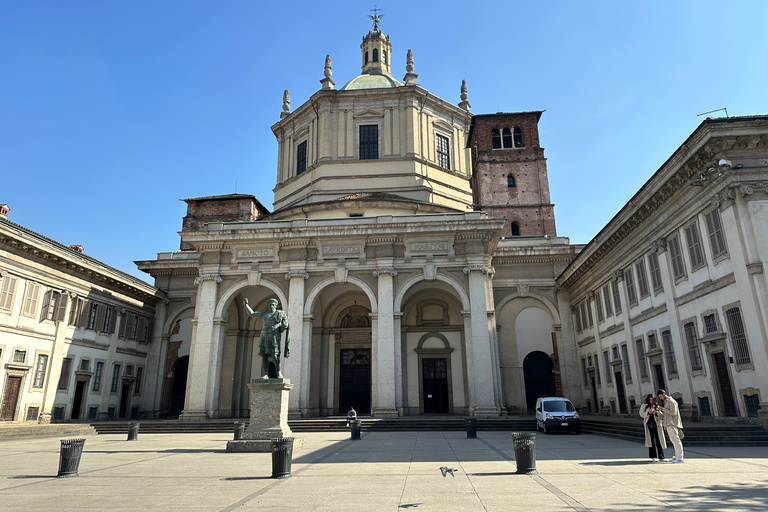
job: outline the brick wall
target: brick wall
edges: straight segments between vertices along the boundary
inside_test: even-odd
[[[182,222],[182,232],[195,231],[201,230],[206,223],[248,221],[257,220],[269,212],[260,203],[253,195],[233,194],[232,195],[203,197],[183,200],[187,203],[187,213]],[[191,246],[182,242],[180,250],[192,250]]]

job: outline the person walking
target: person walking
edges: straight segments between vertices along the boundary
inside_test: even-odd
[[[663,414],[657,405],[656,400],[653,394],[648,394],[639,412],[641,418],[643,418],[645,435],[645,446],[649,448],[649,457],[654,462],[669,460],[664,458],[663,449],[666,448],[666,440],[663,431],[662,423]]]
[[[683,447],[681,440],[684,436],[682,431],[683,427],[677,402],[662,389],[658,389],[657,394],[658,398],[663,401],[663,406],[656,408],[663,413],[663,424],[675,450],[675,455],[670,462],[677,463],[685,463]]]

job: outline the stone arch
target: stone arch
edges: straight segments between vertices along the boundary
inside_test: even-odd
[[[523,370],[525,385],[526,407],[529,412],[533,410],[538,397],[543,396],[554,396],[556,393],[555,378],[552,371],[554,366],[549,355],[540,351],[532,351],[525,356],[523,363]]]
[[[330,277],[320,282],[311,289],[305,300],[303,315],[311,315],[314,309],[314,304],[318,297],[325,289],[334,284],[337,284],[335,277]],[[371,288],[362,280],[352,276],[348,276],[346,283],[353,284],[363,291],[367,297],[371,306],[371,314],[377,314],[377,305],[376,296]]]
[[[556,305],[548,297],[536,292],[529,292],[528,295],[524,296],[515,291],[501,299],[496,305],[496,310],[499,311],[509,302],[518,298],[531,298],[539,301],[544,305],[551,315],[553,319],[553,324],[560,324],[561,322],[559,311]]]
[[[180,320],[183,314],[190,310],[194,310],[194,305],[190,304],[184,304],[179,306],[172,311],[168,314],[166,319],[163,324],[162,329],[162,336],[171,335],[171,330],[177,321]]]
[[[261,279],[258,285],[251,284],[246,280],[242,280],[221,294],[217,302],[214,318],[222,318],[226,310],[235,296],[247,288],[262,287],[268,289],[276,295],[283,308],[287,307],[287,298],[281,288],[270,279]]]
[[[423,275],[416,274],[407,280],[400,286],[394,299],[394,311],[400,311],[403,304],[403,300],[408,292],[417,284],[423,281],[428,282]],[[437,274],[435,279],[451,286],[458,296],[463,310],[470,310],[470,305],[469,296],[458,281],[449,276]]]
[[[446,337],[442,334],[438,332],[430,332],[423,335],[420,339],[417,344],[417,350],[422,350],[425,342],[430,339],[436,338],[442,341],[445,349],[451,349],[450,343]]]

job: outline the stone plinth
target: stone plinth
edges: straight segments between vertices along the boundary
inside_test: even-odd
[[[250,393],[250,420],[248,428],[244,431],[243,440],[231,441],[227,443],[226,452],[271,452],[271,438],[294,437],[288,423],[288,408],[289,392],[293,387],[289,379],[253,379],[248,386]],[[303,445],[303,438],[298,439],[294,438],[294,449],[300,449]]]

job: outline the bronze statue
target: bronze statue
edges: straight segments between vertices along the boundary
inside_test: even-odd
[[[260,337],[259,354],[263,359],[264,380],[269,378],[269,367],[270,361],[274,363],[277,374],[277,378],[284,378],[281,372],[280,357],[281,353],[280,346],[282,332],[286,331],[284,356],[287,358],[290,354],[289,345],[289,325],[286,313],[281,310],[277,310],[278,301],[270,298],[267,302],[268,312],[253,311],[249,305],[248,299],[244,298],[245,309],[250,316],[262,318],[264,323]]]

